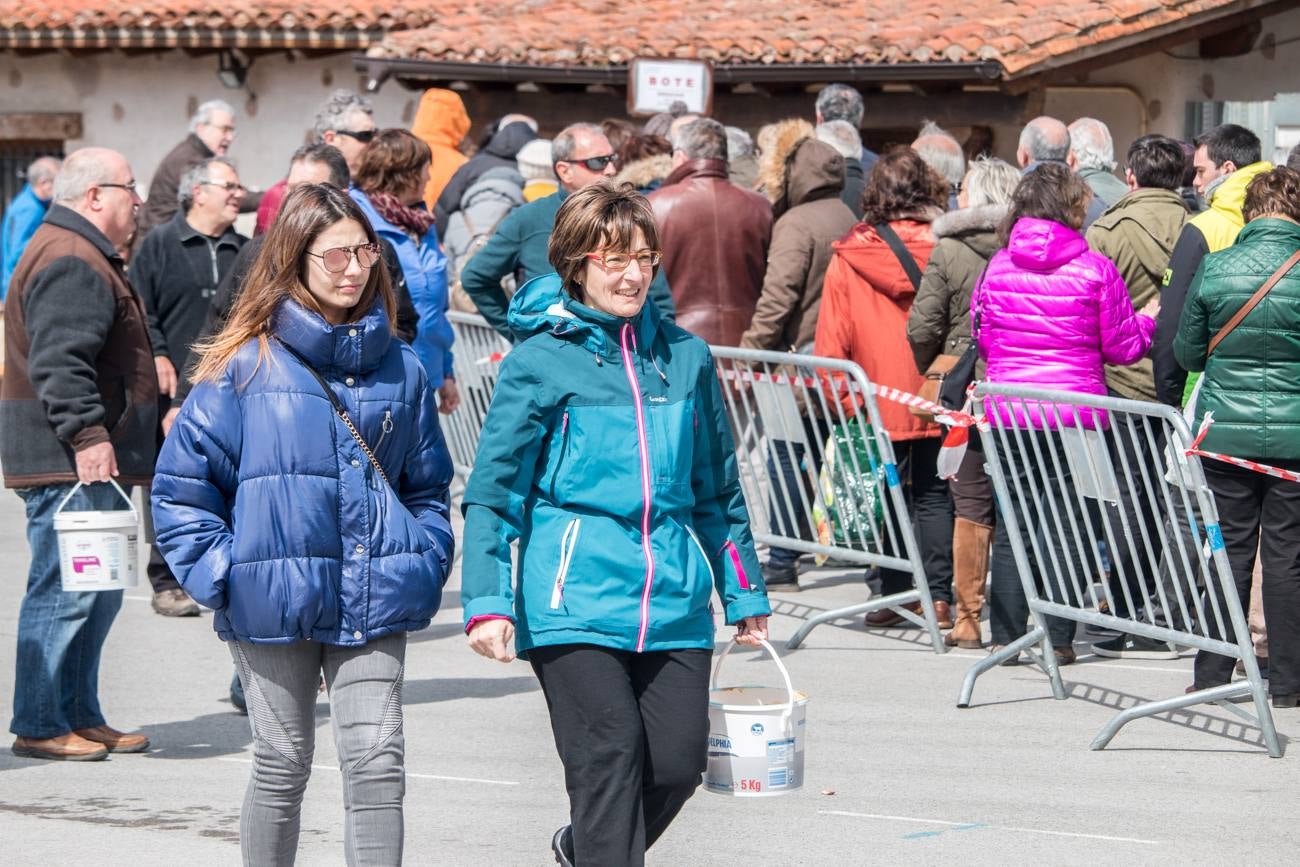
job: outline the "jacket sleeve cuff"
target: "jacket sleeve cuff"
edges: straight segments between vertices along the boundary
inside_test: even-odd
[[[480,615],[474,617],[469,620],[465,627],[466,634],[470,633],[479,623],[496,620],[505,620],[513,623],[513,619],[503,615]]]
[[[502,596],[484,596],[465,602],[463,615],[466,632],[476,619],[497,617],[514,621],[509,600]]]
[[[75,451],[80,451],[86,448],[110,441],[110,437],[107,428],[101,425],[93,425],[84,428],[71,437],[70,443]]]
[[[771,609],[769,601],[765,593],[751,593],[745,597],[734,601],[726,605],[726,624],[733,625],[747,617],[766,616],[771,614]]]

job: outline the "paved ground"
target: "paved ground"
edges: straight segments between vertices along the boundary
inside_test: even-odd
[[[980,682],[972,709],[955,708],[958,687],[974,651],[935,656],[916,629],[868,633],[848,622],[820,628],[787,661],[796,685],[810,694],[807,784],[799,793],[772,799],[736,799],[700,792],[649,857],[655,865],[988,864],[1164,864],[1293,863],[1300,836],[1299,750],[1279,761],[1268,758],[1252,732],[1217,708],[1135,723],[1105,752],[1089,752],[1088,742],[1118,706],[1179,693],[1190,680],[1190,658],[1174,662],[1084,661],[1066,670],[1070,701],[1053,701],[1043,675],[1025,668],[996,670]],[[112,724],[152,735],[153,752],[86,765],[33,762],[0,753],[0,863],[127,865],[238,864],[237,821],[250,756],[247,721],[228,704],[229,656],[210,630],[210,618],[171,621],[152,614],[143,590],[130,591],[105,653],[101,692]],[[501,666],[470,654],[461,636],[456,592],[432,627],[412,638],[407,667],[407,864],[537,866],[549,864],[549,834],[566,819],[567,805],[541,695],[526,663]],[[317,772],[306,795],[300,865],[341,865],[341,801],[325,702],[321,702]],[[10,566],[0,588],[0,718],[10,718],[14,637],[27,560],[19,499],[0,494],[0,558]],[[857,577],[821,571],[807,577],[811,592],[780,598],[774,633],[786,638],[810,610],[855,602],[863,591]],[[738,681],[775,681],[775,671],[748,651],[731,666]],[[1300,710],[1276,715],[1282,733],[1300,737]]]

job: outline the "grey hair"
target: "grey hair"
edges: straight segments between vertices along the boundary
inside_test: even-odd
[[[28,183],[33,185],[53,179],[60,171],[62,161],[55,157],[46,156],[37,158],[26,169],[25,178]]]
[[[1021,179],[1021,174],[1015,167],[1000,159],[981,156],[971,162],[963,186],[969,207],[1004,204],[1009,203]]]
[[[234,163],[225,157],[218,156],[200,161],[184,172],[178,183],[177,198],[181,211],[188,212],[194,203],[194,195],[193,190],[196,185],[208,182],[211,178],[211,167],[216,164],[223,164],[236,171]]]
[[[230,104],[223,100],[217,99],[204,102],[199,106],[190,120],[189,127],[189,132],[195,132],[200,124],[209,123],[213,112],[220,111],[229,114],[232,118],[236,117],[236,112]]]
[[[1300,144],[1296,144],[1290,151],[1287,158],[1286,163],[1287,168],[1300,172]]]
[[[1106,124],[1094,118],[1082,117],[1069,124],[1070,150],[1074,156],[1079,169],[1094,169],[1110,172],[1116,168],[1113,139]]]
[[[860,134],[857,128],[847,121],[843,120],[834,120],[824,122],[816,127],[815,135],[818,140],[830,146],[847,159],[860,160],[863,151]]]
[[[954,136],[933,122],[926,120],[912,146],[927,164],[948,181],[950,185],[957,185],[961,183],[966,171],[965,156],[961,145]]]
[[[358,112],[373,116],[373,108],[371,100],[347,89],[334,90],[317,112],[314,121],[314,135],[317,142],[323,141],[326,132],[335,132],[345,129],[349,115]]]
[[[73,152],[64,161],[60,171],[55,175],[52,193],[53,201],[60,203],[77,203],[84,197],[89,188],[99,184],[112,182],[113,168],[104,157],[113,153],[100,148],[85,148]]]
[[[860,128],[864,112],[864,105],[862,96],[856,89],[846,84],[832,82],[818,93],[815,107],[823,122],[835,120],[845,120],[852,124],[855,129]]]
[[[756,150],[754,140],[746,130],[734,126],[726,126],[725,130],[730,158],[735,159],[753,155]]]
[[[1046,116],[1041,116],[1032,120],[1023,128],[1017,147],[1026,151],[1032,161],[1065,161],[1070,149],[1070,138],[1068,130],[1060,120]]]
[[[584,132],[590,135],[604,136],[604,132],[599,125],[590,123],[575,123],[563,129],[554,139],[551,146],[551,156],[552,164],[570,160],[577,149],[577,137],[579,133]]]
[[[681,150],[691,159],[703,159],[728,160],[728,137],[722,124],[710,118],[699,118],[683,125],[677,132],[672,143],[675,150]]]

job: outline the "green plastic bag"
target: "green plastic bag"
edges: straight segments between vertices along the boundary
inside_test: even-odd
[[[825,457],[819,476],[820,503],[813,508],[819,541],[823,545],[845,547],[861,550],[864,543],[877,551],[882,547],[881,536],[884,511],[880,493],[886,488],[886,473],[875,442],[873,427],[868,423],[853,421],[847,425],[835,427],[827,441],[824,453]],[[820,555],[816,558],[819,564],[828,558]]]

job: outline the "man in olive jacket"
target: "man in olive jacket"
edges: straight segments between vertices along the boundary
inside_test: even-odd
[[[1136,140],[1128,150],[1126,177],[1129,191],[1098,218],[1088,229],[1086,237],[1091,247],[1115,263],[1127,286],[1134,309],[1139,310],[1159,294],[1170,256],[1189,214],[1179,191],[1185,162],[1181,147],[1175,140],[1159,135],[1146,135]],[[1151,358],[1144,358],[1129,366],[1106,365],[1107,386],[1120,396],[1134,400],[1157,401]]]
[[[115,731],[106,724],[98,702],[99,656],[122,601],[122,590],[83,592],[61,590],[59,541],[53,523],[58,510],[112,510],[126,507],[113,487],[99,483],[114,479],[125,485],[149,483],[153,475],[159,391],[143,305],[127,282],[118,249],[129,241],[140,203],[130,167],[120,153],[88,147],[70,154],[54,184],[54,203],[15,269],[5,317],[5,375],[0,393],[0,452],[5,484],[25,500],[31,558],[26,591],[18,618],[13,733],[18,736],[12,751],[22,757],[84,761],[105,758],[109,752],[140,752],[149,746],[146,736]]]

